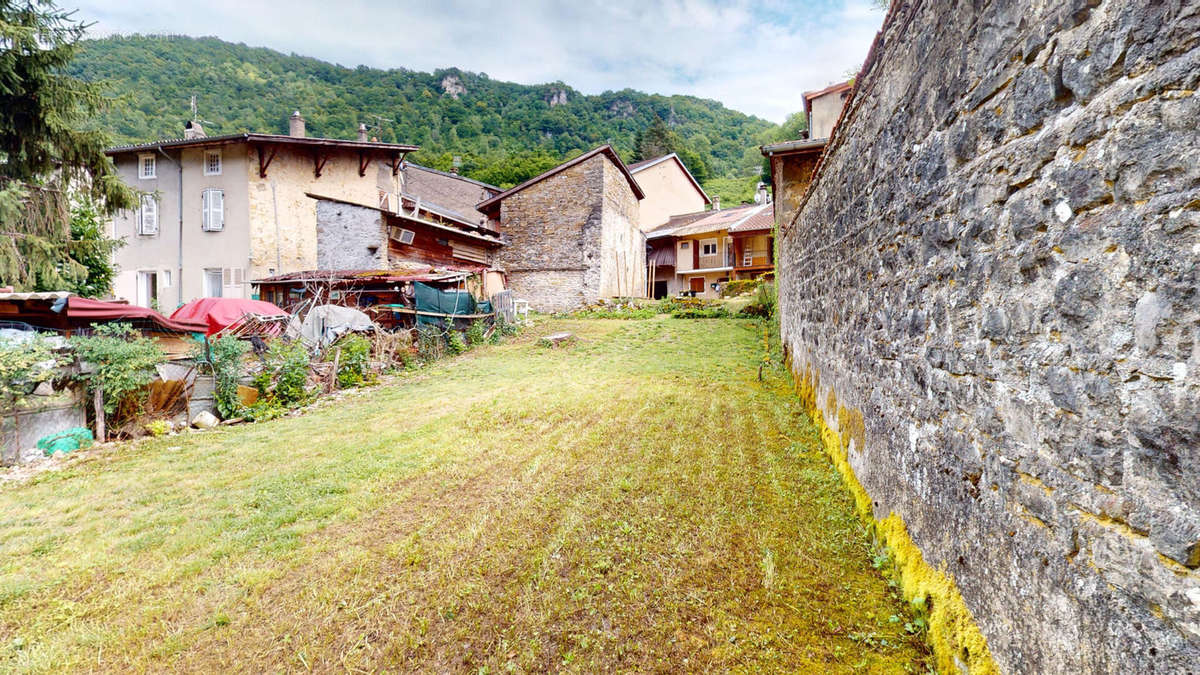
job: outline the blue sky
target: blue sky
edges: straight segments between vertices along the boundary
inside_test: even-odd
[[[491,78],[533,84],[560,80],[588,95],[627,87],[655,93],[690,94],[718,100],[732,108],[778,122],[802,107],[800,94],[840,80],[863,60],[884,16],[866,0],[564,0],[388,2],[360,0],[289,0],[285,2],[256,2],[252,0],[212,0],[184,2],[173,0],[78,0],[79,18],[94,22],[93,35],[140,32],[217,36],[226,40],[311,56],[348,66],[399,67],[427,71],[450,66],[488,74]]]

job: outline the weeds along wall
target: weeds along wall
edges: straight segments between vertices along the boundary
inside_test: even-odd
[[[800,392],[822,428],[825,442],[867,517],[894,549],[908,595],[926,604],[939,669],[949,671],[1179,673],[1200,665],[1200,181],[1200,3],[1190,0],[1147,2],[1096,0],[968,3],[895,1],[808,193],[778,237],[781,330]]]

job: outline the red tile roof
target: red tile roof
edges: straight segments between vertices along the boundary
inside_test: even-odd
[[[774,225],[774,216],[773,209],[769,208],[762,210],[741,222],[729,228],[729,232],[743,232],[768,231],[772,229]]]

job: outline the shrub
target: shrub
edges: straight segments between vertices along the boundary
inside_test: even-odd
[[[39,383],[53,379],[58,366],[62,365],[62,359],[55,355],[52,347],[46,337],[39,334],[31,340],[22,342],[8,341],[0,342],[0,409],[16,406],[24,402],[24,397],[36,387]]]
[[[735,280],[727,282],[723,287],[720,293],[721,297],[733,297],[742,295],[757,290],[760,284],[760,280],[754,279],[745,279],[741,280]]]
[[[150,422],[145,425],[145,430],[151,435],[155,437],[160,437],[165,435],[171,431],[171,425],[168,421],[159,419]]]
[[[466,337],[467,343],[471,346],[476,346],[482,344],[486,341],[487,323],[481,319],[472,321],[466,332]]]
[[[263,369],[255,379],[255,383],[261,393],[269,399],[269,404],[274,404],[284,407],[293,407],[307,402],[311,397],[307,384],[310,365],[309,353],[301,341],[289,341],[285,339],[277,339],[270,342],[264,357]]]
[[[449,352],[453,355],[462,354],[468,350],[468,346],[461,332],[452,330],[448,334],[448,346]]]
[[[155,367],[166,359],[156,341],[145,337],[126,323],[94,325],[93,335],[72,337],[71,342],[80,361],[91,364],[91,372],[80,374],[78,378],[86,382],[89,391],[102,390],[104,397],[104,411],[112,415],[126,398],[145,395],[144,387],[156,377]]]
[[[725,307],[717,306],[718,307],[696,308],[685,308],[674,311],[671,315],[674,318],[693,319],[726,318],[730,317],[730,313]]]
[[[338,367],[337,378],[337,383],[340,388],[356,387],[373,380],[370,368],[370,358],[372,343],[368,338],[360,334],[353,333],[343,337],[337,344],[332,353],[337,354]]]
[[[421,324],[416,328],[417,340],[417,353],[422,360],[429,362],[441,358],[445,352],[445,346],[441,330],[434,324]]]
[[[214,377],[214,397],[217,409],[222,418],[229,419],[240,413],[242,408],[238,393],[239,380],[243,374],[242,357],[251,348],[249,344],[233,336],[227,335],[210,342],[210,363]]]

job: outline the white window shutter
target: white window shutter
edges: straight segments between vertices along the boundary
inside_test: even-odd
[[[224,268],[221,270],[222,274],[222,284],[225,286],[229,286],[233,285],[232,272],[232,268]]]
[[[223,230],[224,222],[223,190],[213,190],[214,197],[213,202],[213,225],[215,230]]]
[[[206,231],[210,231],[210,192],[207,190],[202,190],[202,230]]]
[[[138,233],[142,235],[156,235],[158,231],[158,225],[157,202],[152,195],[146,195],[142,197],[141,204],[138,215],[139,220],[138,225]]]

